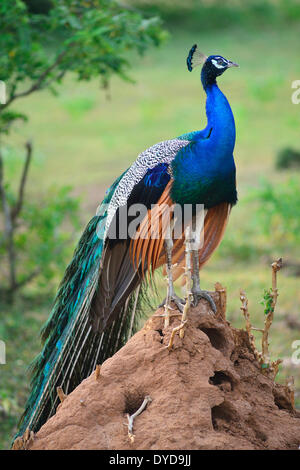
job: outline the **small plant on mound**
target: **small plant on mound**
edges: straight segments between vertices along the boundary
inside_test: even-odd
[[[277,272],[282,268],[282,260],[281,258],[272,263],[272,287],[269,289],[264,291],[263,301],[261,302],[264,307],[264,313],[265,315],[264,328],[256,328],[252,326],[250,319],[250,314],[248,308],[248,298],[243,290],[240,291],[240,299],[242,303],[241,309],[244,315],[246,322],[246,331],[248,335],[250,345],[255,357],[259,364],[263,374],[275,379],[278,372],[279,366],[282,361],[280,358],[275,361],[271,361],[270,357],[268,340],[270,328],[272,324],[278,296],[277,279]],[[261,348],[261,352],[257,349],[254,335],[253,335],[252,331],[258,331],[262,333]]]

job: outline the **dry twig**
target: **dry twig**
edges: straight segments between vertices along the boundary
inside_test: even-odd
[[[61,403],[63,403],[63,402],[66,398],[67,396],[63,391],[62,387],[60,386],[56,388],[58,397],[59,397]]]
[[[221,314],[225,321],[227,302],[227,295],[226,288],[221,285],[221,283],[217,282],[215,285],[215,291],[219,293],[220,303],[221,310]]]
[[[96,365],[95,374],[95,380],[97,381],[100,376],[101,367],[102,366],[98,364]]]
[[[135,436],[133,433],[133,426],[134,420],[137,416],[141,414],[147,406],[147,404],[151,402],[152,401],[151,397],[147,395],[147,397],[146,395],[142,404],[136,412],[131,415],[127,414],[128,422],[128,434],[129,438],[132,443],[134,442]]]
[[[187,320],[183,321],[182,322],[182,323],[173,329],[170,338],[169,343],[167,347],[168,350],[171,350],[174,342],[174,338],[177,332],[182,330],[184,327],[187,321]]]
[[[12,446],[12,450],[27,450],[30,444],[33,442],[34,438],[34,432],[30,430],[27,428],[23,435],[16,438]]]

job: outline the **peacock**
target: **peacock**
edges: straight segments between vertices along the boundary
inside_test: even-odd
[[[215,306],[210,294],[200,288],[199,272],[222,240],[231,209],[237,203],[236,171],[233,153],[236,135],[234,117],[228,101],[217,85],[216,79],[229,68],[239,66],[219,55],[205,56],[195,44],[190,50],[187,59],[187,67],[190,72],[198,65],[202,65],[201,81],[206,94],[207,125],[203,130],[190,132],[156,144],[141,153],[136,160],[109,188],[95,215],[85,229],[59,287],[50,316],[42,330],[43,349],[32,365],[31,391],[19,427],[18,436],[28,429],[36,432],[55,412],[59,402],[57,387],[62,387],[65,394],[69,393],[101,363],[116,352],[138,329],[147,286],[152,283],[154,270],[166,264],[168,280],[168,302],[174,302],[182,312],[183,300],[176,295],[173,283],[182,274],[185,261],[184,225],[175,214],[174,207],[191,207],[189,223],[193,226],[195,237],[192,252],[193,301],[195,306],[202,297],[209,302],[214,312]],[[196,223],[198,215],[202,214],[202,225]],[[181,236],[173,237],[175,225]],[[197,242],[200,238],[199,229],[204,236],[202,243]],[[163,217],[168,210],[171,217]]]

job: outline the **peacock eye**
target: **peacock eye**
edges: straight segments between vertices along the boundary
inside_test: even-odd
[[[219,65],[223,65],[223,60],[222,59],[218,59],[217,62]]]

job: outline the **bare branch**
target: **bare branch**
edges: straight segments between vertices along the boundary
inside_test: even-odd
[[[10,279],[9,284],[9,289],[12,293],[14,291],[16,284],[16,270],[15,266],[16,260],[14,242],[14,228],[13,224],[11,210],[7,198],[6,191],[4,185],[4,181],[3,158],[0,150],[0,197],[2,204],[3,211],[4,217],[4,234],[6,243],[9,262]]]
[[[29,140],[25,145],[27,153],[26,152],[26,157],[20,182],[18,197],[17,201],[14,207],[12,208],[11,213],[12,223],[14,223],[17,217],[21,211],[23,206],[24,196],[25,187],[28,173],[29,166],[31,161],[32,151],[32,144]]]
[[[20,281],[18,282],[16,281],[13,287],[9,286],[8,288],[0,288],[0,297],[7,298],[11,298],[16,291],[21,288],[28,283],[33,280],[36,276],[40,274],[40,270],[35,270],[27,276]]]
[[[181,331],[184,327],[187,322],[187,320],[183,320],[177,327],[174,327],[171,333],[170,339],[168,345],[167,344],[167,349],[170,351],[172,348],[174,341],[175,334],[179,331]]]
[[[27,276],[20,281],[21,282],[16,282],[15,286],[14,287],[16,291],[31,281],[37,276],[40,274],[40,270],[38,269],[36,269],[36,270],[32,272]]]
[[[133,423],[135,418],[142,413],[147,406],[147,404],[151,402],[152,401],[151,397],[147,395],[145,397],[143,402],[139,409],[133,414],[131,415],[127,414],[128,424],[128,436],[131,442],[133,443],[135,437],[133,433]]]
[[[17,280],[16,267],[16,253],[14,239],[14,234],[16,227],[16,219],[20,212],[23,205],[25,188],[32,152],[32,144],[28,141],[25,146],[27,150],[26,158],[20,182],[18,198],[16,205],[11,208],[8,201],[4,181],[3,157],[0,150],[0,200],[2,204],[4,219],[4,242],[6,245],[9,269],[9,285],[7,289],[1,289],[1,292],[5,294],[8,298],[12,299],[15,291],[19,289],[28,283],[40,273],[40,270],[35,270],[18,282]]]

